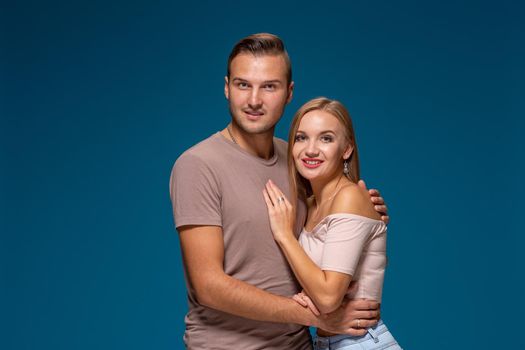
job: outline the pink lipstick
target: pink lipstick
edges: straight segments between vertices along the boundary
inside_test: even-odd
[[[301,159],[302,161],[304,166],[310,169],[313,169],[319,167],[323,162],[322,160],[314,158],[303,158]]]

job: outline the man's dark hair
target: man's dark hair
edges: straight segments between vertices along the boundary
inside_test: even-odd
[[[282,55],[285,61],[287,68],[287,83],[290,84],[292,80],[292,72],[290,59],[283,42],[278,36],[267,33],[257,33],[241,39],[233,48],[228,59],[227,74],[228,80],[230,77],[230,71],[231,63],[236,56],[243,53],[250,53],[255,56],[270,55]]]

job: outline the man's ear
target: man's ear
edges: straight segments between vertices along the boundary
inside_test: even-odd
[[[229,99],[229,84],[228,86],[229,81],[228,76],[225,76],[224,79],[225,79],[224,92],[226,99]]]
[[[287,98],[286,103],[287,104],[291,102],[293,95],[294,83],[293,81],[289,83],[288,90],[288,94]]]

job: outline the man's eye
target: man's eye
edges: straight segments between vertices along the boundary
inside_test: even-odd
[[[238,87],[242,89],[244,89],[248,87],[248,84],[243,82],[239,82],[241,83],[238,83]]]
[[[275,85],[271,84],[267,84],[269,85],[265,85],[265,89],[268,90],[272,91],[275,90]]]

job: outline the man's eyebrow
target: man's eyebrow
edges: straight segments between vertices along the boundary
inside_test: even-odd
[[[284,83],[280,80],[278,79],[274,79],[270,80],[267,80],[262,83],[264,84],[280,84]],[[238,77],[234,77],[233,79],[232,77],[232,82],[248,82],[248,80]]]

